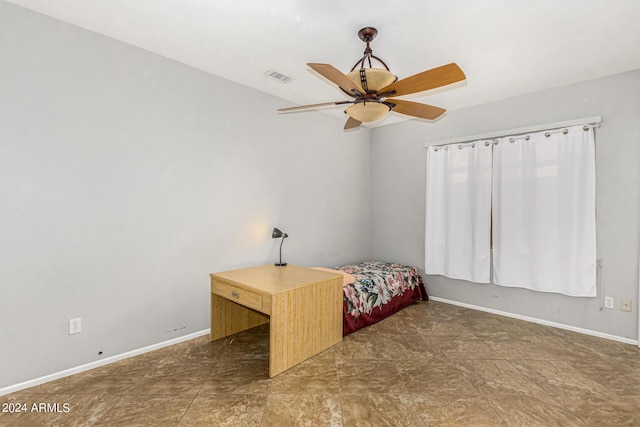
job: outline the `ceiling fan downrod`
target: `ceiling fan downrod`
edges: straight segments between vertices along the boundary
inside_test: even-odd
[[[366,47],[364,52],[364,56],[355,63],[351,70],[354,71],[359,64],[361,70],[365,68],[365,61],[368,61],[369,68],[373,68],[371,60],[372,58],[376,60],[381,64],[382,64],[387,71],[391,71],[383,60],[376,56],[372,54],[372,49],[369,44],[374,40],[378,32],[375,28],[371,27],[366,27],[361,29],[358,33],[359,38],[366,43]]]

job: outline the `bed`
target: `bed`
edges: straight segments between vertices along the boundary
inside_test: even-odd
[[[347,335],[359,329],[376,323],[419,300],[429,300],[420,272],[414,267],[395,263],[375,262],[364,262],[359,264],[349,265],[335,268],[345,276],[343,288],[344,292],[343,305],[343,335]]]

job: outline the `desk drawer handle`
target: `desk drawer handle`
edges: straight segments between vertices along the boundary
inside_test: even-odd
[[[232,291],[232,296],[235,298],[239,298],[239,293],[236,291]]]

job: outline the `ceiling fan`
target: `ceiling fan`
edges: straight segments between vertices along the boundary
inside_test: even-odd
[[[400,80],[391,72],[386,64],[379,58],[373,55],[370,44],[377,34],[377,29],[370,27],[365,27],[358,32],[358,36],[366,45],[363,57],[359,59],[348,74],[343,73],[331,65],[319,63],[307,63],[308,66],[338,86],[351,100],[331,102],[278,109],[279,112],[287,112],[333,105],[354,104],[346,108],[345,112],[349,117],[344,127],[345,130],[359,127],[364,122],[371,122],[381,118],[391,111],[415,117],[433,120],[441,116],[446,110],[438,107],[394,98],[399,96],[415,93],[437,88],[464,80],[466,76],[456,63],[452,63],[428,70]],[[372,59],[377,61],[385,68],[373,68]]]

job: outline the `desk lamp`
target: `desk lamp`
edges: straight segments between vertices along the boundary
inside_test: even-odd
[[[288,234],[284,233],[280,230],[278,228],[274,228],[272,234],[272,238],[282,238],[280,246],[280,261],[274,264],[276,266],[282,267],[287,265],[287,263],[283,263],[282,260],[282,245],[284,241],[284,239],[288,237]]]

